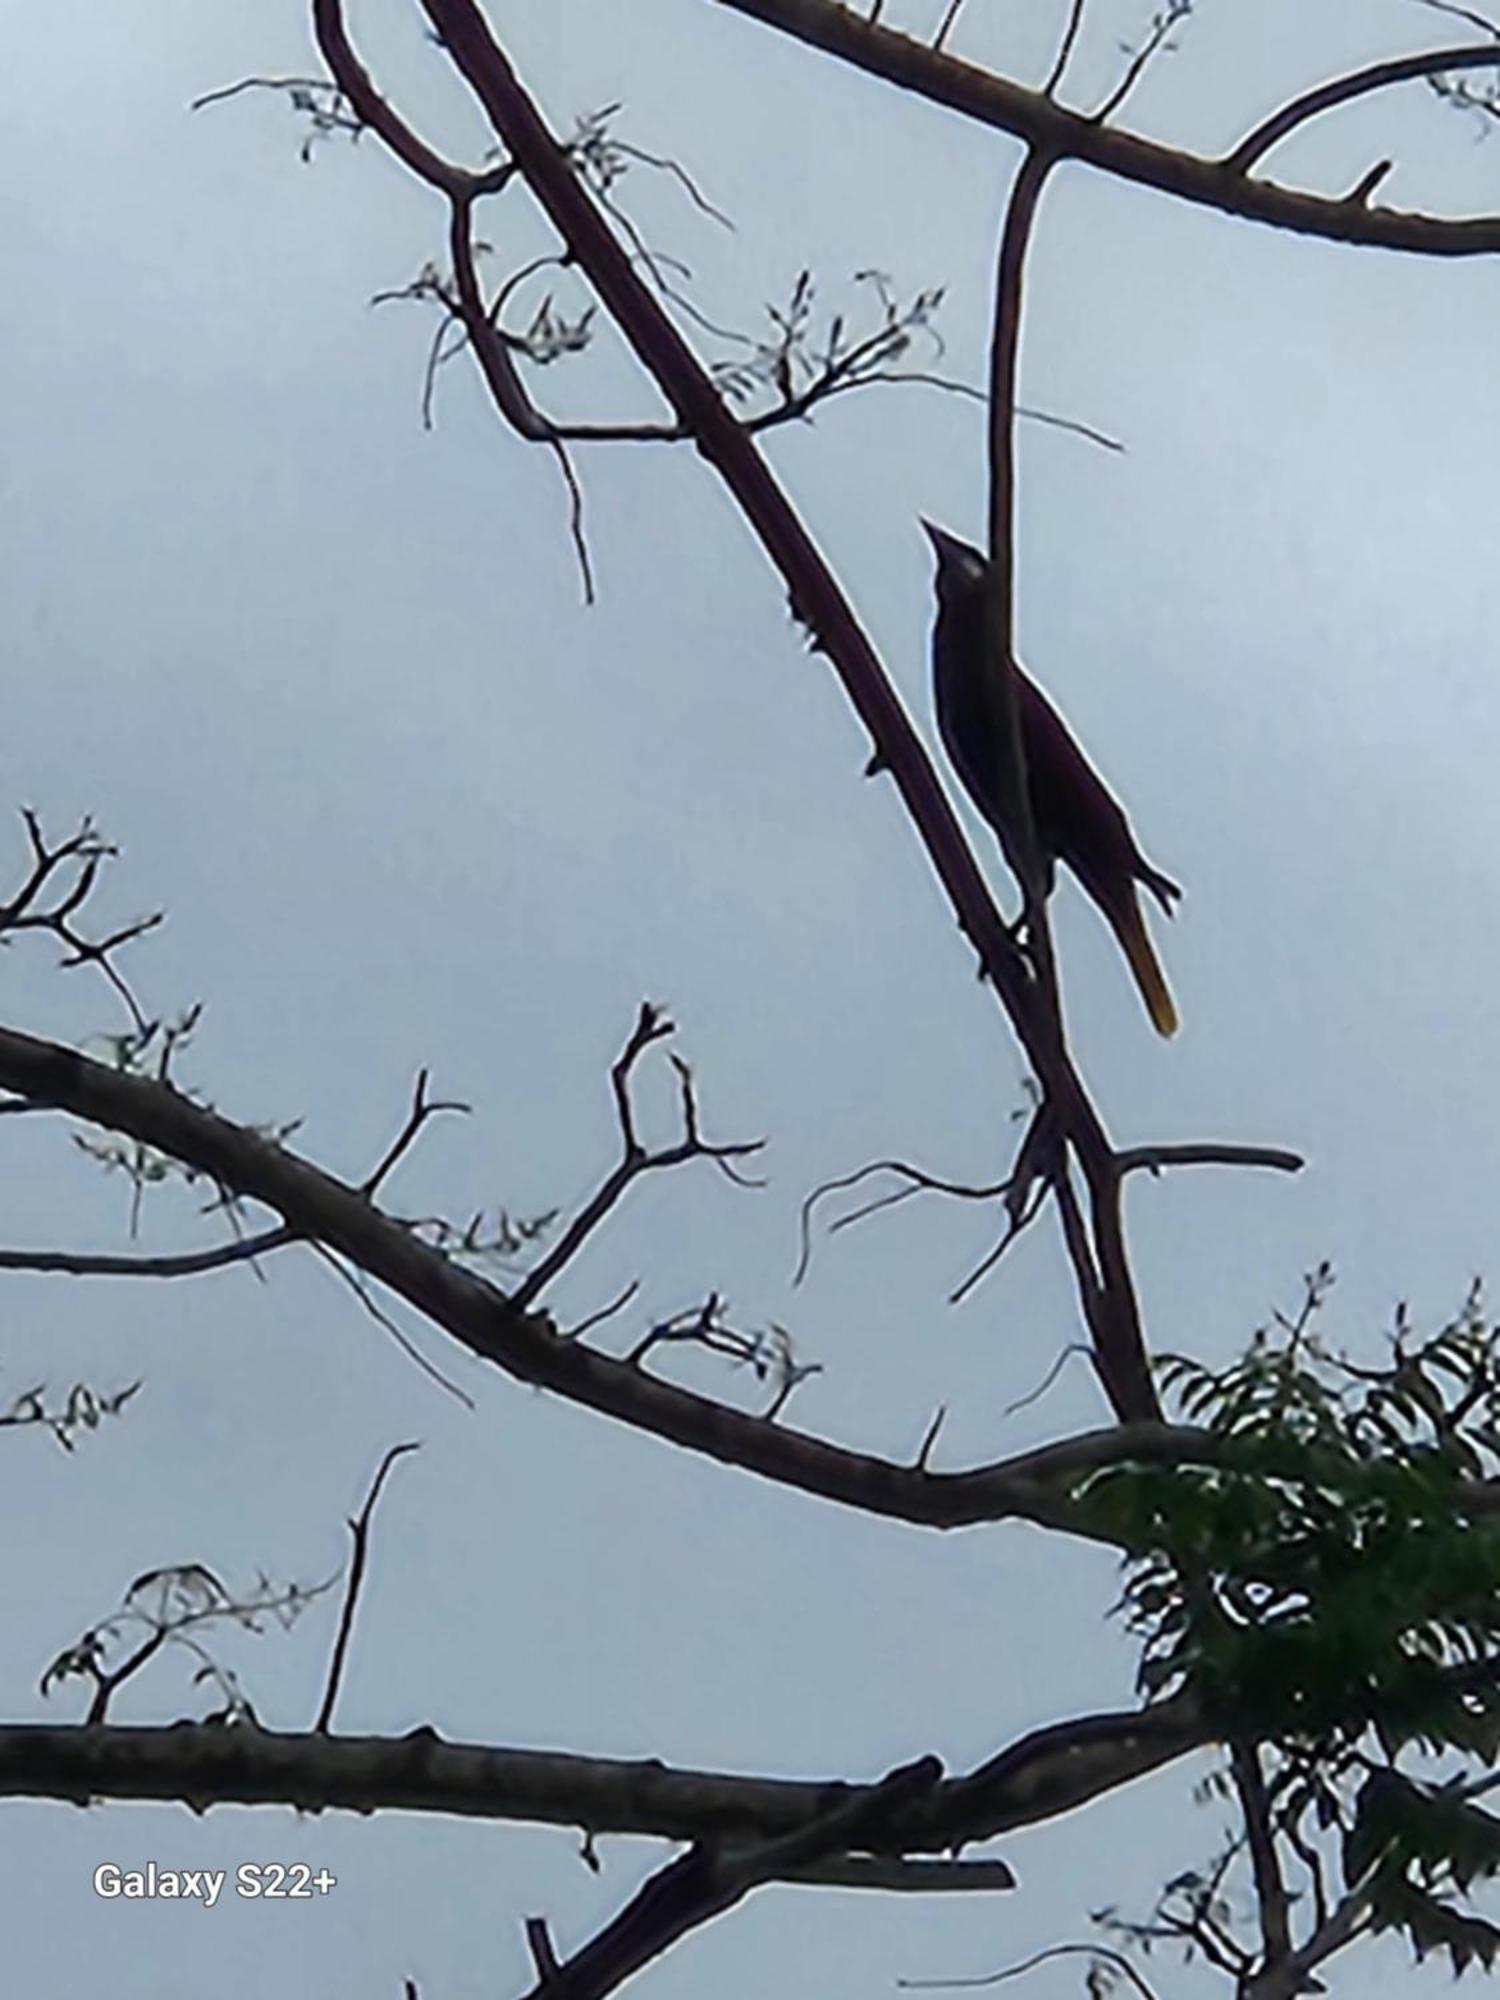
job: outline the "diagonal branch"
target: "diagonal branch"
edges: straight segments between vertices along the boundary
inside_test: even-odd
[[[795,614],[825,652],[875,745],[877,765],[890,771],[956,911],[1082,1157],[1095,1201],[1114,1199],[1108,1139],[1072,1065],[1064,1060],[1037,1000],[1026,961],[1004,927],[901,703],[852,610],[748,433],[733,415],[636,269],[523,88],[473,0],[422,0],[423,9],[491,119],[495,132],[579,265],[708,461],[719,471],[786,582]],[[1119,1416],[1138,1419],[1160,1415],[1131,1324],[1128,1286],[1125,1306],[1096,1323],[1117,1351],[1100,1359],[1101,1375]],[[1120,1218],[1105,1215],[1096,1222],[1101,1257],[1111,1284],[1126,1267]],[[334,2],[320,0],[320,15]]]
[[[1045,95],[933,50],[923,43],[865,19],[838,0],[713,0],[899,87],[1067,159],[1073,159],[1122,180],[1254,222],[1328,240],[1438,257],[1466,257],[1500,252],[1500,215],[1454,220],[1381,208],[1375,210],[1245,177],[1220,160],[1206,158],[1103,124],[1063,108]]]
[[[732,1851],[697,1844],[649,1878],[616,1916],[565,1962],[558,1962],[543,1922],[532,1918],[527,1927],[539,1979],[528,2000],[600,2000],[688,1934],[728,1911],[756,1887],[814,1864],[826,1852],[839,1850],[912,1797],[931,1793],[943,1771],[936,1757],[925,1757],[892,1773],[875,1786],[854,1791],[788,1833]]]
[[[610,1071],[622,1150],[621,1159],[563,1231],[555,1247],[540,1260],[510,1296],[516,1310],[527,1310],[546,1288],[570,1264],[634,1182],[647,1173],[702,1158],[713,1161],[731,1180],[743,1181],[734,1164],[764,1149],[764,1140],[714,1144],[704,1141],[698,1129],[698,1110],[690,1071],[680,1058],[673,1058],[679,1077],[683,1137],[677,1144],[648,1151],[637,1137],[630,1087],[633,1069],[647,1047],[675,1032],[671,1019],[649,1002],[644,1002],[623,1052]]]
[[[1122,1464],[1226,1466],[1235,1460],[1237,1440],[1185,1425],[1144,1422],[1101,1428],[969,1472],[939,1473],[851,1450],[722,1405],[559,1335],[546,1315],[520,1312],[504,1291],[425,1241],[404,1224],[291,1149],[194,1102],[165,1082],[123,1072],[57,1044],[0,1027],[0,1087],[180,1159],[243,1198],[270,1207],[298,1240],[322,1246],[390,1290],[469,1350],[512,1376],[706,1456],[862,1511],[933,1528],[1020,1519],[1115,1547],[1127,1546],[1077,1492],[1094,1472]],[[1500,1482],[1473,1481],[1458,1489],[1466,1510],[1500,1517]]]

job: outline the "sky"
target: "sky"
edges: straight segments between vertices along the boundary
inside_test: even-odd
[[[1025,1100],[1019,1056],[828,667],[804,648],[767,561],[692,451],[622,446],[580,458],[599,602],[584,607],[553,462],[505,431],[462,358],[440,372],[432,432],[420,422],[427,312],[370,302],[442,253],[443,214],[369,139],[299,159],[300,128],[279,97],[251,93],[195,114],[192,99],[243,77],[317,74],[302,0],[7,3],[0,211],[6,259],[0,573],[11,641],[0,807],[33,805],[56,832],[89,811],[121,848],[100,916],[170,913],[130,966],[150,1010],[206,1009],[180,1075],[235,1120],[304,1120],[295,1143],[336,1175],[359,1179],[399,1127],[418,1068],[473,1114],[434,1125],[390,1186],[403,1214],[572,1208],[614,1159],[608,1069],[645,997],[671,1010],[712,1138],[766,1137],[765,1189],[745,1193],[700,1166],[637,1187],[553,1301],[574,1318],[641,1280],[616,1342],[718,1290],[746,1326],[785,1325],[821,1372],[797,1392],[791,1420],[851,1447],[908,1457],[945,1403],[939,1464],[979,1463],[1105,1420],[1097,1383],[1074,1357],[1042,1399],[1013,1411],[1080,1336],[1065,1259],[1044,1225],[960,1308],[946,1298],[993,1237],[990,1214],[916,1203],[817,1244],[807,1283],[792,1285],[800,1202],[820,1180],[892,1154],[959,1178],[999,1177]],[[1399,1301],[1435,1327],[1494,1266],[1500,1077],[1493,1059],[1500,707],[1490,666],[1498,265],[1399,258],[1285,237],[1067,168],[1046,193],[1031,267],[1023,398],[1122,439],[1119,455],[1033,424],[1021,442],[1020,651],[1123,797],[1146,852],[1187,891],[1162,947],[1186,1025],[1158,1045],[1096,916],[1065,886],[1055,915],[1072,1036],[1118,1140],[1237,1139],[1305,1153],[1298,1179],[1207,1171],[1134,1186],[1128,1219],[1152,1345],[1226,1361],[1325,1257],[1338,1271],[1324,1333],[1371,1356]],[[39,1695],[41,1671],[150,1567],[197,1560],[229,1579],[329,1576],[381,1453],[419,1437],[387,1489],[338,1725],[780,1774],[870,1777],[928,1750],[962,1771],[1032,1727],[1128,1702],[1132,1653],[1104,1614],[1119,1585],[1111,1558],[1016,1525],[943,1537],[838,1511],[542,1398],[401,1321],[475,1407],[438,1388],[315,1259],[167,1285],[10,1276],[2,1393],[144,1380],[127,1414],[65,1456],[42,1433],[10,1433],[0,1456],[9,1519],[0,1679],[11,1719],[72,1719],[77,1690]],[[995,235],[1018,148],[700,0],[494,2],[490,18],[556,129],[616,101],[620,137],[686,164],[733,234],[642,165],[618,194],[712,319],[754,333],[809,269],[820,309],[857,317],[870,268],[904,296],[942,285],[942,372],[982,380]],[[606,1919],[665,1850],[610,1840],[595,1878],[568,1833],[418,1819],[16,1803],[4,1811],[17,1989],[71,1995],[102,1961],[119,1996],[421,1990],[445,2000],[524,1988],[523,1917],[545,1911],[564,1950]],[[975,1974],[1082,1935],[1100,1903],[1136,1907],[1217,1839],[1191,1764],[1000,1845],[1021,1890],[962,1901],[772,1890],[671,1954],[639,1984],[656,1995],[889,1992],[894,1977]],[[766,449],[928,736],[926,516],[983,536],[983,415],[970,399],[904,385],[850,395]],[[1455,35],[1416,0],[1204,0],[1129,104],[1133,128],[1212,152],[1319,77]],[[1465,214],[1500,208],[1500,149],[1416,87],[1329,118],[1275,155],[1275,177],[1335,193],[1390,153],[1389,202]],[[15,1247],[123,1248],[129,1200],[51,1121],[10,1120],[3,1239]],[[377,77],[441,147],[477,160],[487,135],[405,0],[367,0],[351,23]],[[90,1892],[98,1862],[184,1867],[305,1858],[340,1878],[317,1905],[121,1906]],[[330,1596],[288,1633],[224,1642],[263,1722],[311,1725],[337,1614]],[[108,995],[28,941],[5,957],[7,1022],[78,1042],[120,1025]],[[654,416],[656,394],[609,330],[536,378],[554,415]],[[952,47],[1025,82],[1046,74],[1061,0],[969,1]],[[1092,0],[1072,101],[1097,102],[1150,13],[1138,0]],[[119,1721],[203,1712],[186,1667],[163,1662],[122,1694]],[[1403,1994],[1444,1978],[1387,1949],[1339,1962],[1331,1990]],[[195,1193],[167,1188],[146,1204],[142,1249],[209,1241]],[[485,217],[497,274],[548,246],[522,196]],[[754,1387],[705,1356],[680,1358],[680,1380],[738,1401]],[[641,1078],[646,1130],[671,1132],[672,1079],[662,1063]],[[1080,1991],[1078,1965],[1054,1964],[1017,1989],[1043,2000]],[[894,0],[886,19],[930,33],[936,0]],[[1158,1966],[1163,1996],[1216,1991],[1205,1974]],[[24,861],[19,817],[0,836],[0,880]]]

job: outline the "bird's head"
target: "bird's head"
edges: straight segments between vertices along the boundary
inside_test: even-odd
[[[936,558],[936,588],[940,600],[948,601],[967,597],[982,585],[986,569],[985,560],[980,551],[924,518],[921,523],[933,547]]]

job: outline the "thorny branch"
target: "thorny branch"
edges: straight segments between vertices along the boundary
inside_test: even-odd
[[[737,424],[582,188],[562,146],[547,131],[470,0],[422,0],[448,51],[487,109],[499,139],[562,235],[569,255],[586,275],[712,463],[722,472],[786,579],[795,612],[830,657],[874,739],[881,764],[892,773],[968,931],[1021,1033],[1034,1066],[1079,1146],[1090,1148],[1099,1163],[1093,1179],[1103,1188],[1109,1144],[1070,1064],[1060,1062],[1056,1040],[1035,1002],[1024,961],[1002,925],[898,700],[848,606],[741,425]],[[1115,1313],[1107,1334],[1119,1350],[1102,1361],[1110,1394],[1124,1415],[1154,1415],[1154,1396],[1138,1355],[1127,1356],[1128,1318]],[[1113,1266],[1124,1251],[1106,1217],[1100,1231],[1106,1259]],[[320,18],[332,0],[318,0]]]

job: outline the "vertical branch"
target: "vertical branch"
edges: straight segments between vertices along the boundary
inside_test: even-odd
[[[1265,1968],[1277,1967],[1290,1956],[1292,1948],[1289,1899],[1278,1858],[1264,1776],[1257,1747],[1251,1742],[1236,1742],[1231,1749],[1232,1768],[1243,1811],[1260,1916]]]
[[[767,463],[636,271],[512,68],[474,0],[420,0],[423,11],[483,107],[511,159],[706,461],[721,476],[786,583],[795,613],[814,633],[897,788],[966,935],[972,940],[1044,1088],[1058,1106],[1070,1142],[1078,1153],[1095,1207],[1113,1205],[1115,1215],[1094,1220],[1100,1275],[1108,1290],[1086,1308],[1100,1376],[1117,1414],[1125,1420],[1159,1418],[1118,1220],[1119,1176],[1109,1140],[1063,1045],[1055,1016],[1048,1022],[1034,975],[1003,923],[914,730],[865,633]],[[1023,169],[1026,196],[1009,235],[1017,263],[1049,156]],[[316,0],[319,13],[336,12],[340,0]]]
[[[1071,0],[1071,7],[1064,33],[1055,60],[1042,89],[1043,97],[1051,99],[1059,87],[1070,62],[1081,26],[1085,4],[1085,0]]]
[[[1025,154],[1007,205],[998,260],[989,378],[989,526],[988,571],[984,615],[984,655],[1000,669],[984,677],[983,688],[994,710],[991,735],[1000,763],[1001,796],[1015,800],[1021,852],[1014,859],[1025,899],[1028,931],[1041,959],[1051,961],[1045,942],[1045,886],[1027,775],[1014,662],[1016,505],[1016,412],[1025,257],[1043,184],[1055,158],[1035,147]]]
[[[1046,901],[1046,862],[1039,849],[1027,773],[1014,662],[1017,489],[1016,442],[1025,262],[1044,185],[1059,156],[1036,144],[1027,151],[1010,192],[998,256],[989,382],[990,519],[985,614],[985,656],[1002,669],[984,680],[1004,794],[1016,800],[1020,853],[1009,858],[1022,888],[1027,941],[1036,979],[1035,1036],[1045,1042],[1047,1061],[1038,1068],[1050,1094],[1056,1079],[1071,1078]],[[1160,1419],[1123,1228],[1121,1178],[1116,1156],[1096,1116],[1076,1099],[1059,1105],[1066,1142],[1077,1154],[1090,1196],[1092,1243],[1077,1218],[1066,1232],[1081,1308],[1088,1324],[1100,1378],[1117,1413],[1124,1419]],[[1065,1164],[1056,1185],[1066,1184]]]

